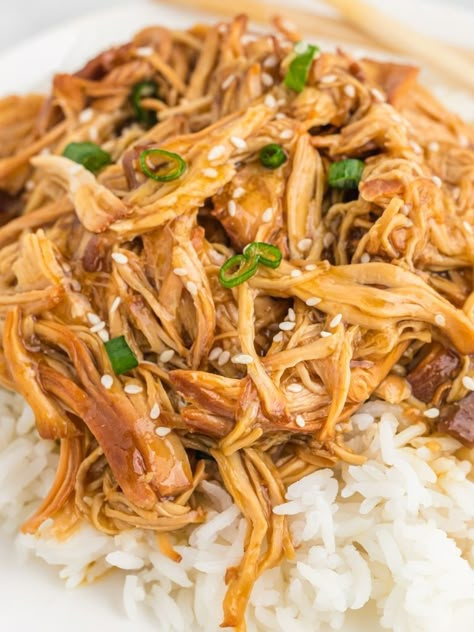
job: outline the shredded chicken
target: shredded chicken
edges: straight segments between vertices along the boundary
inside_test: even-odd
[[[297,37],[277,21],[278,34],[248,33],[245,15],[228,23],[196,27],[184,32],[148,27],[126,45],[102,53],[74,75],[56,75],[49,96],[12,96],[0,101],[0,321],[1,325],[0,384],[23,395],[34,411],[40,437],[59,441],[59,464],[49,495],[22,528],[33,534],[47,518],[85,520],[109,535],[134,527],[159,531],[161,550],[180,560],[166,534],[206,520],[204,479],[215,479],[229,492],[248,523],[242,562],[228,571],[223,625],[245,630],[245,606],[258,575],[294,553],[286,519],[272,510],[284,500],[285,486],[320,468],[333,466],[341,459],[357,465],[364,461],[345,444],[352,414],[372,396],[409,408],[415,422],[432,416],[431,430],[451,433],[473,446],[474,332],[474,131],[418,84],[415,67],[355,59],[342,52],[315,56],[300,94],[284,86]],[[255,241],[275,245],[283,256],[277,269],[259,265],[253,277],[230,290],[221,284],[218,272],[225,261]],[[158,149],[180,155],[186,167],[178,178],[163,182],[147,177],[140,160],[145,150]],[[329,166],[348,157],[364,161],[359,188],[345,191],[328,186]],[[62,155],[70,143],[94,142],[110,155],[109,163],[94,172]],[[124,336],[138,366],[118,375],[104,342]],[[286,160],[271,170],[259,160],[260,149],[271,143],[280,145]],[[156,85],[138,104],[148,115],[149,125],[139,117],[131,93],[143,81]]]

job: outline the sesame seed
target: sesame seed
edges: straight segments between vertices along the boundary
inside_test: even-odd
[[[473,229],[470,223],[466,220],[463,221],[463,226],[466,231],[467,232],[471,234],[472,234],[473,230]]]
[[[102,375],[100,380],[103,387],[108,390],[113,386],[114,381],[112,376],[108,374],[103,374],[105,375]]]
[[[437,176],[433,176],[431,179],[434,184],[438,187],[441,188],[442,186],[442,179]]]
[[[322,300],[321,298],[317,297],[309,297],[305,302],[306,305],[310,307],[313,307],[320,303]]]
[[[231,359],[231,362],[235,364],[242,364],[247,365],[253,363],[253,359],[251,355],[240,353],[242,354],[238,354],[234,355]]]
[[[296,320],[296,316],[295,312],[293,308],[289,308],[288,311],[288,316],[287,316],[289,320],[293,322]]]
[[[111,256],[114,261],[119,264],[127,264],[128,262],[128,258],[125,254],[117,252],[113,252]]]
[[[157,419],[160,415],[161,411],[160,407],[158,403],[155,403],[150,410],[149,417],[153,420]]]
[[[462,134],[458,136],[458,141],[461,146],[465,148],[469,146],[470,142],[467,136]]]
[[[231,217],[235,216],[237,208],[235,201],[231,199],[232,200],[229,200],[227,208],[229,216],[231,216]]]
[[[410,141],[410,145],[413,150],[415,154],[419,155],[423,153],[423,151],[420,145],[414,141]]]
[[[79,281],[75,279],[72,279],[71,283],[71,287],[73,290],[78,292],[81,291],[82,286],[81,285]]]
[[[44,147],[39,153],[39,155],[50,155],[51,153],[51,149],[47,147]]]
[[[334,328],[338,326],[340,323],[342,319],[342,315],[343,314],[339,313],[335,316],[334,316],[332,320],[330,321],[329,326],[330,328]]]
[[[286,118],[286,115],[284,113],[280,112],[279,112],[275,115],[275,119],[278,120],[282,120]]]
[[[333,333],[329,332],[323,330],[323,331],[320,332],[321,337],[326,338],[331,336],[332,334]]]
[[[278,58],[274,55],[270,55],[264,60],[262,64],[264,68],[271,68],[275,67],[278,63]]]
[[[140,47],[136,49],[136,55],[142,57],[146,57],[151,55],[154,53],[154,49],[151,47]]]
[[[234,199],[238,199],[244,195],[245,195],[246,192],[244,188],[242,187],[238,187],[234,190],[233,195]]]
[[[302,276],[302,271],[299,269],[295,269],[291,271],[290,276],[293,278],[297,278],[301,276]]]
[[[197,295],[198,291],[197,285],[192,281],[188,281],[186,284],[186,288],[189,293],[193,296]]]
[[[337,76],[333,74],[323,76],[320,80],[320,83],[325,84],[330,84],[335,82],[336,80],[337,82]]]
[[[287,140],[291,139],[294,135],[294,131],[291,129],[284,129],[280,134],[280,139]]]
[[[315,264],[308,264],[303,268],[307,271],[313,271],[317,269],[317,265]]]
[[[99,338],[105,343],[109,341],[110,337],[110,336],[107,330],[105,329],[103,329],[98,332],[98,334]]]
[[[174,357],[175,353],[175,351],[171,349],[169,349],[162,352],[159,357],[159,361],[163,363],[167,363],[168,362]]]
[[[247,149],[247,142],[242,138],[235,136],[230,136],[230,141],[236,148],[241,149]]]
[[[28,191],[32,191],[35,187],[36,186],[34,181],[32,180],[28,180],[25,184],[25,189]]]
[[[436,325],[437,325],[440,327],[444,327],[446,324],[446,320],[443,314],[436,314],[434,320]]]
[[[461,189],[458,187],[454,187],[452,191],[452,195],[453,197],[456,201],[459,200],[461,193]]]
[[[209,151],[208,156],[208,160],[215,160],[220,158],[224,155],[226,150],[224,146],[222,145],[216,145]]]
[[[399,211],[405,215],[409,215],[410,212],[412,207],[408,204],[404,204]]]
[[[94,125],[89,128],[89,137],[91,141],[95,142],[97,141],[99,136],[97,127]]]
[[[360,259],[361,263],[366,263],[370,262],[371,258],[369,254],[365,252],[361,255]]]
[[[225,90],[231,85],[235,78],[236,77],[232,74],[231,74],[222,82],[221,87],[224,91]]]
[[[177,276],[182,277],[182,276],[186,276],[188,273],[186,269],[181,267],[177,267],[173,269],[173,273]]]
[[[295,323],[290,321],[284,321],[279,323],[279,329],[283,331],[290,331],[294,329],[295,325]]]
[[[100,317],[96,314],[90,312],[86,314],[87,319],[91,325],[95,325],[101,322],[102,322]]]
[[[142,392],[143,390],[142,386],[134,384],[126,384],[124,388],[124,392],[128,394],[138,394]]]
[[[343,90],[347,97],[354,98],[356,94],[356,89],[354,85],[352,84],[348,84],[344,86],[344,90]]]
[[[433,419],[438,417],[440,413],[439,409],[435,407],[431,408],[430,408],[424,411],[423,415],[428,418]]]
[[[266,209],[262,215],[262,222],[267,223],[271,222],[273,215],[273,208],[270,207]]]
[[[428,144],[428,150],[432,152],[438,152],[440,148],[439,143],[435,141],[433,141]]]
[[[113,301],[110,308],[110,313],[114,313],[118,308],[121,303],[121,299],[122,300],[120,296],[117,296]]]
[[[276,342],[282,342],[283,338],[283,332],[280,331],[273,337],[273,341]]]
[[[470,391],[474,391],[474,378],[466,375],[462,379],[462,383],[465,388]]]
[[[301,384],[297,383],[292,383],[287,386],[286,390],[293,393],[298,393],[302,391],[303,390],[303,386]]]
[[[273,78],[269,73],[263,72],[261,75],[261,80],[264,86],[266,87],[270,87],[272,86],[274,82]]]
[[[209,360],[212,361],[217,360],[217,359],[221,354],[223,350],[221,347],[216,347],[212,349],[209,354]]]
[[[264,99],[264,105],[270,108],[275,108],[277,104],[276,101],[276,100],[273,95],[269,94],[267,94]]]
[[[218,174],[217,170],[211,167],[210,167],[202,170],[203,175],[206,177],[214,179],[215,178],[219,175]]]
[[[91,108],[87,108],[83,110],[79,113],[78,119],[79,123],[86,123],[90,121],[92,119],[93,115],[93,111]]]
[[[326,233],[324,236],[323,240],[323,244],[325,248],[329,248],[331,246],[335,239],[334,235],[331,233]]]
[[[100,321],[100,322],[90,327],[90,332],[92,333],[96,333],[100,331],[105,328],[106,324],[104,321]]]
[[[217,362],[218,365],[221,366],[225,365],[229,360],[230,358],[230,353],[228,350],[224,350],[220,355]]]
[[[155,429],[155,434],[160,437],[166,437],[171,431],[171,429],[170,428],[162,427],[158,427],[156,428]]]
[[[374,88],[370,90],[371,95],[374,97],[376,101],[381,102],[385,102],[386,100],[386,98],[384,94],[379,90],[375,88]]]
[[[297,425],[302,428],[305,427],[306,423],[303,416],[300,414],[299,413],[296,417],[295,421],[296,425]]]
[[[299,251],[301,252],[305,252],[310,249],[313,243],[313,240],[309,238],[304,238],[299,241],[297,245]]]

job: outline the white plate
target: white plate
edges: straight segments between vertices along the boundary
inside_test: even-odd
[[[0,535],[0,630],[6,632],[26,632],[30,630],[37,632],[82,632],[86,629],[92,631],[131,632],[138,629],[142,632],[163,632],[158,623],[144,617],[139,624],[127,621],[121,605],[121,584],[118,577],[111,577],[95,585],[66,591],[55,570],[36,559],[23,563],[15,549],[13,536]],[[3,94],[41,89],[56,70],[70,71],[76,68],[94,54],[107,46],[125,41],[136,30],[149,23],[161,23],[176,27],[186,26],[199,18],[199,13],[183,12],[171,7],[137,1],[132,5],[125,5],[78,19],[44,33],[0,55],[0,90]],[[390,6],[382,0],[377,0],[380,4],[427,33],[463,44],[472,46],[472,33],[474,29],[474,13],[443,4],[410,0],[398,0]],[[352,622],[344,625],[344,632],[375,632],[381,628],[368,613],[356,614]]]

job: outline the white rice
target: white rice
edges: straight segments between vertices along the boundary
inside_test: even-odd
[[[461,445],[451,437],[431,439],[424,436],[425,423],[408,426],[398,408],[381,402],[367,403],[353,419],[355,434],[349,443],[369,458],[364,466],[341,465],[336,471],[321,470],[288,487],[287,502],[274,510],[289,517],[296,550],[295,559],[265,573],[255,585],[248,609],[248,631],[313,632],[317,630],[344,629],[353,612],[362,609],[377,611],[380,628],[402,632],[471,632],[474,619],[474,473],[470,463],[454,456]],[[68,588],[93,581],[113,565],[123,577],[123,613],[137,622],[143,609],[151,610],[160,621],[159,632],[217,632],[222,618],[221,604],[225,591],[224,575],[227,568],[240,562],[246,525],[227,493],[213,481],[200,485],[209,502],[208,520],[175,544],[183,560],[176,564],[157,550],[153,534],[135,530],[112,537],[99,533],[86,524],[67,541],[58,543],[50,536],[48,523],[41,528],[41,537],[13,535],[45,494],[52,479],[57,458],[54,442],[39,441],[31,411],[18,396],[2,392],[0,407],[0,520],[23,554],[34,555],[57,567]]]

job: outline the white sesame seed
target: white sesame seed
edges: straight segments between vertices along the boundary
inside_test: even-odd
[[[282,342],[283,338],[283,332],[280,331],[273,337],[273,341],[276,342]]]
[[[313,243],[313,240],[309,238],[306,238],[302,239],[298,242],[297,247],[300,252],[305,252],[310,249]]]
[[[171,431],[171,429],[170,428],[162,427],[158,427],[156,428],[155,429],[155,434],[160,437],[166,437]]]
[[[294,329],[295,325],[295,323],[290,321],[284,321],[279,323],[279,329],[283,331],[290,331]]]
[[[332,334],[333,333],[329,332],[323,330],[323,331],[320,332],[321,337],[326,338],[326,337],[330,337]]]
[[[230,136],[230,141],[236,148],[241,149],[247,149],[247,142],[242,138],[235,136]]]
[[[463,226],[466,231],[467,232],[471,234],[472,234],[473,230],[473,228],[471,224],[466,220],[463,221]]]
[[[71,287],[73,290],[78,292],[81,291],[82,286],[81,285],[79,281],[75,279],[72,279],[71,282]]]
[[[121,298],[120,296],[116,296],[111,305],[110,309],[110,313],[114,313],[118,308],[121,303]]]
[[[374,97],[376,101],[381,102],[385,102],[386,100],[386,98],[384,94],[379,90],[375,88],[374,88],[370,90],[371,95]]]
[[[371,258],[369,254],[365,252],[361,255],[360,259],[361,263],[366,263],[370,262]]]
[[[302,276],[302,271],[299,269],[295,269],[291,271],[290,276],[293,278],[297,278]]]
[[[404,204],[399,211],[405,215],[409,215],[409,214],[411,211],[412,206],[408,204]]]
[[[309,297],[305,302],[306,305],[310,307],[313,307],[320,303],[322,300],[321,298],[317,297]]]
[[[452,195],[455,201],[459,200],[461,193],[461,191],[460,187],[454,187],[452,191]]]
[[[270,207],[266,209],[262,215],[262,222],[267,223],[271,222],[273,215],[273,208]]]
[[[142,392],[143,391],[143,387],[139,385],[133,384],[126,384],[124,388],[124,392],[128,394],[138,394]]]
[[[440,148],[439,143],[435,141],[433,141],[428,144],[428,150],[432,152],[438,152]]]
[[[36,186],[34,181],[32,180],[28,180],[25,184],[25,189],[28,191],[32,191],[35,187]]]
[[[335,239],[334,235],[331,233],[326,233],[324,236],[323,240],[323,244],[325,248],[329,248],[331,246]]]
[[[186,276],[188,273],[186,269],[181,267],[177,267],[173,269],[173,273],[177,276],[182,277],[182,276]]]
[[[444,327],[446,324],[446,320],[443,314],[436,314],[434,320],[436,325],[437,325],[440,327]]]
[[[231,199],[232,200],[229,200],[227,208],[229,216],[234,217],[236,214],[237,207],[235,201]]]
[[[128,262],[128,258],[125,254],[117,252],[113,252],[111,256],[114,261],[119,264],[127,264]]]
[[[462,379],[462,383],[465,388],[470,391],[474,391],[474,378],[466,375]]]
[[[458,138],[458,141],[461,146],[465,148],[469,146],[470,142],[468,137],[465,135],[461,134]]]
[[[282,120],[286,118],[286,115],[284,113],[280,112],[279,112],[275,115],[275,119],[278,120]]]
[[[293,323],[296,319],[296,315],[295,312],[293,308],[289,308],[288,311],[288,320],[292,321]]]
[[[51,153],[51,149],[47,147],[44,147],[39,153],[39,155],[50,155]]]
[[[287,140],[291,139],[294,135],[294,131],[293,130],[288,128],[288,129],[283,130],[279,135],[280,139]]]
[[[295,421],[296,425],[297,425],[302,428],[305,427],[306,423],[303,416],[300,414],[299,413],[296,417]]]
[[[217,360],[217,359],[221,354],[223,350],[221,347],[215,347],[210,351],[209,356],[209,360],[212,361]]]
[[[86,108],[79,113],[78,119],[79,123],[85,123],[89,122],[92,118],[93,116],[93,110],[90,108]]]
[[[225,365],[229,360],[230,358],[230,353],[228,350],[224,350],[220,355],[217,362],[218,365],[221,366]]]
[[[243,364],[247,365],[253,363],[253,359],[251,355],[240,353],[242,354],[238,354],[234,355],[231,359],[231,362],[235,364]]]
[[[100,317],[97,314],[90,312],[86,314],[87,319],[91,325],[95,325],[102,322]]]
[[[308,264],[303,268],[307,271],[313,271],[317,269],[317,265],[315,264]]]
[[[97,333],[103,329],[105,328],[106,324],[104,321],[100,321],[100,322],[90,327],[90,332],[93,333]]]
[[[224,146],[222,145],[217,145],[213,147],[212,148],[208,154],[208,160],[216,160],[220,158],[224,155],[226,150]]]
[[[264,105],[270,108],[275,108],[277,104],[274,96],[270,94],[267,94],[264,99]]]
[[[91,141],[96,142],[98,141],[99,135],[98,131],[97,126],[93,125],[89,128],[89,137]]]
[[[415,154],[420,155],[423,153],[422,147],[416,142],[414,141],[410,141],[410,145],[413,150]]]
[[[264,72],[261,74],[261,78],[262,84],[266,87],[270,87],[272,86],[274,82],[273,77],[268,73]]]
[[[233,198],[238,199],[244,195],[245,195],[246,192],[244,188],[242,187],[237,187],[233,192]]]
[[[217,177],[218,175],[218,171],[215,169],[211,167],[210,167],[202,170],[203,175],[206,177],[213,179]]]
[[[424,411],[423,415],[428,418],[433,419],[438,417],[440,413],[439,409],[435,407],[434,407]]]
[[[147,47],[143,46],[145,47],[140,47],[136,49],[136,55],[142,57],[147,57],[153,54],[155,50],[151,47]]]
[[[149,417],[153,420],[157,419],[160,415],[161,411],[160,407],[158,403],[155,403],[150,410]]]
[[[167,363],[168,362],[174,357],[175,353],[174,349],[169,349],[162,352],[159,357],[159,361],[163,363]]]
[[[113,386],[114,381],[112,376],[108,374],[103,374],[105,375],[102,375],[100,380],[103,387],[108,390]]]
[[[434,184],[438,187],[441,188],[442,186],[442,179],[437,176],[433,176],[431,179]]]
[[[320,80],[320,83],[325,84],[330,84],[335,82],[336,80],[337,82],[337,76],[333,74],[323,76]]]
[[[344,86],[344,92],[348,97],[353,98],[356,96],[356,89],[354,85],[352,84],[348,84]]]
[[[186,288],[189,293],[193,296],[197,295],[198,291],[197,285],[192,281],[188,281],[186,284]]]
[[[297,383],[292,383],[287,386],[286,390],[293,393],[298,393],[302,391],[303,390],[303,386],[301,384]]]
[[[264,68],[271,68],[275,67],[278,63],[278,58],[274,55],[269,55],[263,62],[263,64],[262,64]]]
[[[308,49],[308,43],[304,41],[298,41],[294,46],[294,51],[297,55],[304,54]]]
[[[105,329],[103,329],[98,332],[98,334],[99,338],[105,343],[109,341],[110,337],[110,336],[107,330]]]
[[[231,85],[235,78],[236,77],[232,74],[231,74],[222,82],[221,87],[224,91],[225,90]]]
[[[343,314],[339,313],[335,316],[334,316],[332,320],[330,321],[329,326],[330,328],[334,328],[338,326],[340,323],[342,319],[342,315]]]

